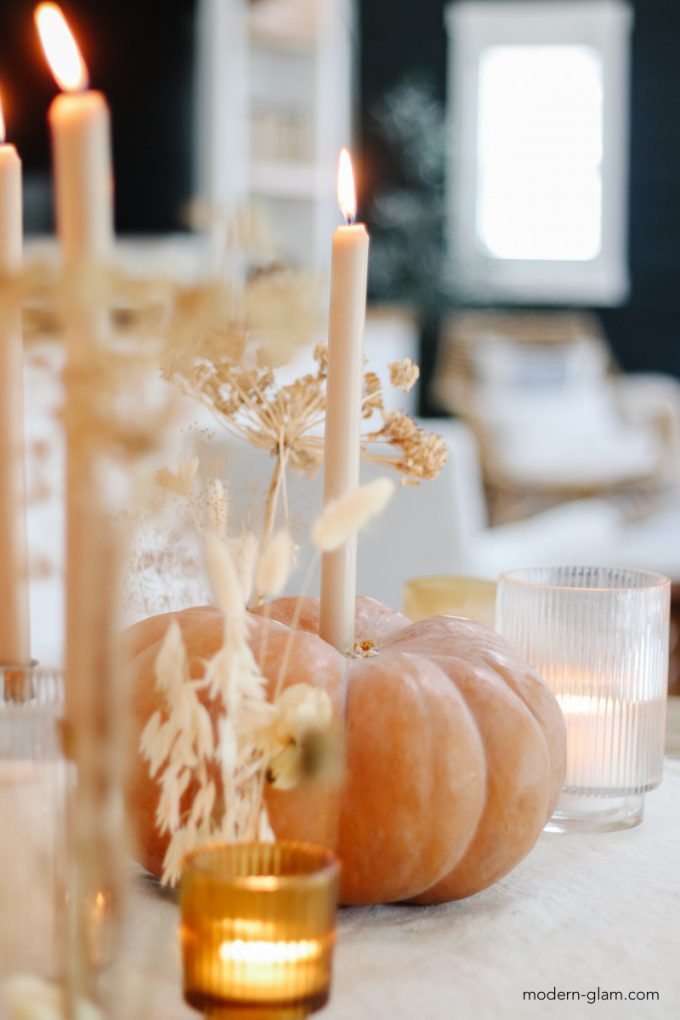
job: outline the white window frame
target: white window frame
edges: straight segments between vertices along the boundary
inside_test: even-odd
[[[448,207],[447,244],[451,277],[463,293],[486,300],[548,304],[619,305],[629,293],[627,257],[628,135],[629,106],[630,44],[633,16],[627,0],[587,0],[495,2],[464,0],[449,5],[446,16],[449,45],[448,77],[450,149],[452,153],[447,176]],[[494,45],[572,45],[588,46],[601,54],[603,79],[602,245],[596,259],[583,261],[497,259],[483,250],[479,242],[476,219],[478,179],[478,85],[481,54]]]

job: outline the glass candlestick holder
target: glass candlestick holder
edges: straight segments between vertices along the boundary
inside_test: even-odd
[[[552,831],[608,831],[638,825],[643,817],[645,793],[659,785],[662,777],[669,648],[670,581],[654,573],[621,568],[560,566],[515,570],[500,575],[495,626],[550,686],[563,710],[567,731],[567,771],[562,797],[547,828]]]
[[[214,844],[189,854],[183,870],[180,895],[185,1000],[207,1017],[258,1020],[297,1020],[323,1007],[329,998],[334,942],[339,870],[335,855],[325,848],[300,843]]]
[[[61,949],[64,939],[66,900],[66,817],[68,792],[73,779],[72,768],[62,751],[61,728],[64,704],[63,676],[60,671],[31,666],[0,665],[0,904],[0,980],[18,973],[53,979],[62,972]]]

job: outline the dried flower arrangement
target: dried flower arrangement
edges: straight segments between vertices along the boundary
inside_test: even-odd
[[[26,358],[40,383],[46,380],[55,391],[63,383],[70,393],[62,415],[69,431],[71,448],[75,443],[131,467],[160,449],[171,425],[176,424],[179,402],[176,387],[158,384],[158,366],[184,360],[198,337],[230,337],[237,342],[244,363],[257,359],[270,365],[285,363],[299,346],[309,342],[320,321],[320,290],[316,278],[278,266],[261,224],[251,210],[244,209],[224,220],[224,258],[218,278],[187,286],[164,274],[133,274],[103,263],[91,263],[69,274],[48,261],[28,261],[20,273],[0,278],[0,316],[22,307]],[[55,430],[30,443],[27,454],[31,473],[38,477],[30,492],[31,501],[44,501],[55,495],[59,483],[50,478],[50,467],[59,457]],[[53,557],[45,555],[35,561],[43,577],[58,570]],[[136,484],[146,488],[153,472],[136,470]],[[83,500],[90,498],[86,485]]]
[[[175,882],[184,853],[203,838],[272,838],[262,794],[266,783],[284,787],[295,785],[309,767],[318,768],[329,758],[331,713],[327,694],[301,684],[281,690],[284,669],[270,692],[248,641],[250,597],[276,595],[285,584],[296,553],[287,526],[276,530],[279,500],[288,466],[311,476],[322,463],[323,445],[317,431],[325,415],[326,353],[322,346],[315,349],[316,371],[287,386],[277,386],[275,368],[316,329],[316,291],[308,281],[278,269],[231,275],[227,282],[184,289],[160,278],[137,280],[105,267],[90,267],[86,278],[65,279],[34,265],[2,291],[0,299],[50,307],[59,321],[87,323],[104,308],[117,308],[117,342],[88,343],[86,335],[75,339],[78,357],[70,360],[68,430],[99,457],[105,452],[133,475],[140,458],[158,450],[159,438],[173,421],[173,390],[166,389],[155,403],[142,400],[132,381],[148,377],[148,369],[160,358],[164,377],[208,406],[229,430],[275,455],[276,461],[259,539],[251,532],[227,538],[227,497],[221,482],[213,480],[198,499],[191,495],[199,466],[194,458],[155,475],[163,489],[186,499],[203,534],[207,571],[224,620],[223,645],[195,677],[177,624],[168,628],[156,665],[156,681],[166,707],[149,721],[142,738],[142,751],[162,790],[156,824],[171,836],[165,863],[165,881]],[[364,457],[399,470],[404,485],[436,476],[445,461],[444,441],[423,431],[403,412],[386,412],[382,384],[375,372],[365,372],[363,393]],[[393,486],[382,478],[328,507],[314,528],[313,541],[319,550],[332,550],[384,507]],[[408,360],[390,365],[390,384],[408,392],[418,379],[418,368]],[[150,409],[143,417],[134,412],[141,403]],[[368,427],[375,414],[382,419],[375,428]]]
[[[151,716],[141,738],[141,751],[161,789],[156,821],[159,832],[170,834],[162,880],[173,885],[178,880],[184,855],[204,839],[273,839],[262,794],[266,783],[287,789],[305,776],[305,763],[319,769],[331,756],[331,712],[327,694],[303,683],[280,691],[286,663],[285,654],[271,699],[249,642],[248,600],[275,596],[283,589],[295,559],[295,547],[286,524],[276,530],[277,503],[288,465],[312,475],[323,459],[322,439],[311,432],[322,422],[325,410],[326,349],[316,347],[317,373],[277,388],[274,371],[267,364],[244,368],[245,337],[212,335],[196,350],[179,353],[175,347],[165,365],[166,376],[210,406],[231,432],[275,454],[276,462],[259,537],[247,530],[237,537],[227,538],[228,496],[221,481],[213,479],[196,494],[200,460],[195,456],[156,473],[156,480],[195,529],[203,533],[206,566],[216,601],[224,616],[224,641],[218,652],[193,676],[177,623],[168,628],[155,667],[157,687],[166,709]],[[365,442],[381,442],[399,450],[399,455],[366,450],[367,457],[400,470],[407,485],[436,475],[445,461],[444,441],[423,431],[405,414],[386,412],[381,382],[375,373],[365,372],[363,414],[366,421],[377,412],[383,416],[382,428],[365,435]],[[388,478],[380,478],[328,506],[312,528],[312,541],[319,552],[332,551],[383,509],[394,489]],[[418,378],[418,368],[408,360],[390,365],[390,382],[408,392]],[[356,655],[372,655],[370,648],[357,648]]]
[[[120,821],[124,768],[125,714],[115,631],[118,625],[117,580],[124,555],[120,524],[132,518],[154,472],[149,469],[176,419],[178,390],[162,382],[158,365],[192,337],[229,323],[243,335],[259,332],[258,349],[273,362],[285,358],[299,341],[306,338],[310,288],[292,275],[272,270],[265,281],[252,278],[184,287],[162,277],[133,277],[103,265],[90,265],[70,275],[49,265],[32,263],[13,279],[0,279],[0,312],[20,306],[25,309],[25,342],[28,353],[69,396],[57,413],[69,438],[68,496],[85,523],[91,556],[83,557],[83,572],[75,581],[89,592],[87,625],[82,624],[76,645],[78,662],[68,677],[83,676],[87,684],[69,684],[68,722],[64,729],[65,752],[76,760],[80,777],[72,819],[75,934],[68,965],[74,969],[74,986],[87,991],[93,971],[108,957],[115,942],[124,883],[127,843]],[[96,926],[91,917],[93,890],[105,890],[106,908]],[[239,694],[246,705],[258,699],[244,692]],[[40,464],[49,459],[49,450],[40,448]]]
[[[314,351],[316,370],[286,385],[278,385],[275,370],[261,358],[253,365],[244,364],[243,337],[212,333],[190,349],[173,351],[165,366],[166,377],[172,380],[185,392],[198,398],[230,433],[273,455],[275,463],[263,513],[262,532],[263,540],[270,538],[276,526],[281,493],[285,491],[286,471],[289,467],[312,477],[323,462],[323,438],[320,431],[325,415],[327,368],[327,349],[319,344]],[[403,485],[413,485],[438,475],[446,461],[446,446],[442,438],[421,428],[404,411],[386,411],[383,385],[377,373],[367,370],[363,376],[362,417],[367,424],[362,437],[363,459],[398,470]],[[409,358],[389,364],[390,384],[407,394],[419,379],[419,368]],[[368,428],[377,414],[381,419],[380,427]]]
[[[277,595],[286,583],[297,553],[287,525],[286,468],[312,476],[322,464],[327,371],[327,350],[319,344],[314,351],[316,370],[289,384],[278,384],[276,367],[290,349],[279,341],[274,358],[262,341],[272,326],[260,320],[249,327],[230,317],[201,331],[180,330],[167,348],[163,364],[164,378],[211,410],[228,432],[273,455],[275,462],[258,535],[249,530],[227,538],[228,494],[217,477],[196,492],[201,465],[196,455],[156,474],[156,482],[172,501],[184,526],[202,535],[206,567],[217,604],[224,616],[223,645],[199,670],[188,662],[178,624],[172,624],[166,633],[155,667],[156,685],[166,707],[152,716],[141,737],[141,751],[161,790],[156,819],[157,829],[170,837],[164,863],[163,881],[173,884],[178,879],[184,854],[204,839],[272,839],[263,794],[266,782],[281,787],[294,786],[305,773],[305,763],[319,769],[330,756],[331,709],[325,693],[299,683],[281,693],[286,655],[273,691],[269,690],[249,643],[248,602]],[[446,460],[444,440],[423,430],[403,412],[386,410],[383,386],[376,373],[364,372],[362,414],[366,426],[362,439],[364,458],[400,471],[404,485],[437,476]],[[394,489],[389,479],[379,479],[326,508],[311,534],[318,551],[331,551],[382,509]],[[280,308],[283,279],[261,272],[252,278],[253,290],[270,309]],[[419,370],[409,359],[389,365],[390,384],[408,394],[418,379]],[[296,337],[308,336],[314,320],[303,300],[296,315],[286,314],[288,329]],[[170,556],[167,546],[160,552],[166,568]],[[371,648],[357,648],[356,655],[373,655]],[[283,523],[278,520],[282,493],[284,506]],[[381,420],[371,429],[375,415]]]
[[[253,534],[231,542],[225,532],[226,508],[223,491],[212,485],[212,523],[204,535],[205,561],[215,600],[224,617],[222,645],[214,655],[197,667],[189,663],[179,625],[174,620],[166,631],[155,665],[156,685],[165,706],[151,716],[141,736],[140,749],[161,789],[156,818],[157,830],[170,836],[164,862],[163,882],[174,885],[180,876],[183,856],[203,841],[218,838],[228,841],[273,839],[263,795],[266,782],[283,790],[297,785],[304,777],[328,767],[335,750],[330,698],[326,692],[301,682],[281,690],[290,648],[285,652],[271,693],[249,641],[250,617],[246,607],[255,583],[264,595],[276,596],[285,585],[295,552],[288,531],[281,529],[264,545],[259,545]],[[395,487],[383,477],[328,505],[313,527],[313,542],[319,551],[331,551],[383,510]],[[190,478],[193,470],[184,464],[170,479]]]

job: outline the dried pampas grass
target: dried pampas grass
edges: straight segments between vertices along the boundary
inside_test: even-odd
[[[161,469],[156,473],[155,480],[158,485],[167,491],[180,496],[190,496],[194,487],[194,483],[199,466],[199,458],[194,457],[180,462],[176,471],[166,467]]]
[[[243,615],[245,608],[242,585],[228,544],[214,532],[210,531],[205,536],[205,561],[209,579],[218,605],[227,619],[239,617]]]
[[[219,479],[212,479],[208,487],[207,498],[207,507],[209,523],[212,529],[219,537],[223,538],[227,535],[228,504],[226,492],[224,485]]]
[[[162,697],[162,707],[151,716],[141,736],[140,750],[161,790],[155,820],[158,831],[170,837],[164,862],[163,883],[174,885],[180,876],[185,855],[202,841],[215,838],[232,842],[274,839],[263,798],[264,782],[287,789],[324,768],[329,756],[332,707],[328,693],[305,684],[295,684],[269,703],[266,682],[248,641],[252,620],[246,612],[241,578],[232,553],[233,541],[210,532],[205,537],[205,560],[217,602],[225,616],[222,645],[206,663],[199,678],[193,674],[180,627],[174,619],[168,627],[155,663],[156,689]],[[293,545],[285,532],[274,537],[264,558],[263,580],[270,585],[285,584]]]
[[[313,526],[312,537],[315,546],[322,552],[331,552],[337,549],[353,535],[360,530],[374,517],[382,512],[393,494],[395,487],[391,480],[383,477],[351,491],[338,499],[329,502]]]
[[[259,542],[254,532],[247,530],[238,538],[229,540],[229,544],[234,560],[241,587],[242,596],[244,605],[248,604],[252,594],[256,568],[259,554]]]
[[[280,529],[274,536],[263,551],[258,565],[256,587],[259,595],[275,597],[283,590],[295,562],[296,547],[287,529]]]

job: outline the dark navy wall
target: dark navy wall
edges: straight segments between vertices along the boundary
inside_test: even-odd
[[[191,195],[192,97],[194,47],[194,0],[62,0],[63,9],[82,43],[94,87],[104,89],[112,106],[117,229],[139,233],[179,229],[182,206]],[[20,150],[24,164],[28,229],[39,232],[51,229],[51,197],[46,111],[57,89],[43,57],[33,22],[34,0],[0,0],[0,88],[6,100],[9,135]]]
[[[403,0],[395,3],[388,0],[357,0],[359,7],[359,34],[361,54],[359,62],[359,118],[362,146],[362,201],[368,208],[374,189],[395,175],[396,171],[376,132],[373,113],[382,96],[409,75],[426,80],[443,104],[446,97],[446,67],[447,51],[442,0]]]
[[[192,192],[191,131],[195,0],[64,0],[64,7],[81,34],[95,85],[106,90],[113,108],[118,230],[147,233],[179,228],[181,206]],[[630,301],[620,309],[602,311],[602,318],[622,367],[664,370],[680,373],[680,0],[636,0],[633,60],[630,216],[630,259],[633,287]],[[361,42],[360,99],[365,201],[374,188],[394,172],[389,155],[378,141],[369,113],[385,90],[413,71],[427,73],[441,99],[445,99],[446,43],[443,25],[443,0],[358,0]],[[55,89],[41,54],[31,19],[35,0],[0,0],[0,86],[5,96],[11,137],[21,149],[30,196],[29,227],[49,229],[49,157],[45,114]]]
[[[680,4],[675,0],[639,0],[635,4],[631,125],[630,234],[629,255],[632,278],[632,298],[624,308],[603,312],[603,320],[623,366],[629,369],[662,369],[680,376],[680,115]]]

